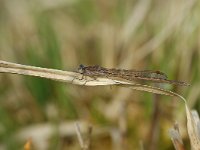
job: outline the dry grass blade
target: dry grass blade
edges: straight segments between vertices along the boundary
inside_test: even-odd
[[[95,78],[95,79],[84,75],[84,76],[80,73],[76,72],[62,71],[63,70],[50,69],[38,67],[23,65],[4,61],[0,61],[0,72],[17,74],[33,76],[45,78],[59,81],[64,82],[72,83],[73,84],[89,86],[106,85],[118,85],[136,90],[144,91],[163,95],[174,96],[179,97],[185,101],[183,97],[178,94],[171,91],[151,86],[139,84],[137,84],[133,82],[124,81],[123,79],[114,79],[106,77],[99,77]]]
[[[82,150],[89,150],[90,149],[91,139],[92,128],[90,125],[88,128],[88,135],[87,140],[84,140],[81,132],[80,127],[77,121],[75,124],[75,126],[76,132],[80,146]]]
[[[86,149],[84,148],[85,146],[84,141],[81,133],[80,128],[78,123],[75,123],[75,127],[77,135],[81,149]]]
[[[176,124],[175,124],[173,129],[172,127],[169,131],[169,134],[173,143],[174,146],[176,150],[185,150],[182,139],[181,138],[181,134],[180,136],[178,124]]]
[[[187,103],[185,103],[186,112],[187,118],[187,128],[191,144],[192,148],[195,150],[200,150],[200,142],[199,127],[200,125],[199,118],[197,119],[196,115],[192,114],[188,107]]]
[[[191,146],[193,149],[194,150],[200,150],[200,123],[199,118],[196,112],[195,114],[191,112],[186,101],[183,97],[179,95],[179,96],[185,103],[186,114],[187,120],[187,128],[190,140]]]
[[[184,101],[186,100],[180,95],[174,92],[160,88],[147,85],[137,84],[132,84],[130,85],[126,84],[122,84],[124,85],[119,85],[122,86],[127,87],[135,90],[144,91],[157,94],[171,96],[179,97],[180,98]]]
[[[197,128],[197,135],[200,140],[200,120],[198,112],[196,110],[192,110],[192,114]]]
[[[200,120],[198,115],[197,112],[193,113],[191,112],[185,99],[181,96],[176,93],[174,93],[175,95],[182,99],[185,103],[186,114],[187,120],[187,128],[190,140],[191,146],[193,149],[194,150],[200,150]]]
[[[95,80],[89,77],[84,77],[83,79],[83,75],[79,73],[75,72],[64,71],[55,69],[50,69],[38,67],[24,65],[13,63],[8,62],[4,61],[0,61],[0,72],[4,73],[8,73],[24,75],[40,77],[50,79],[59,81],[64,82],[72,83],[73,84],[90,86],[103,85],[109,85],[116,84],[113,80],[106,78],[98,78],[98,80]]]

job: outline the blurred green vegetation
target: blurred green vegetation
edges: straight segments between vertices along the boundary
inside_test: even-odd
[[[84,0],[61,0],[57,1],[43,0],[30,1],[18,0],[9,1],[3,0],[0,3],[0,59],[7,61],[29,65],[66,70],[76,70],[79,64],[92,65],[100,65],[109,68],[119,68],[144,70],[149,69],[156,70],[160,70],[166,73],[170,79],[181,80],[191,83],[191,87],[174,87],[166,85],[158,85],[182,94],[188,100],[189,106],[195,108],[200,112],[199,94],[200,84],[200,34],[199,30],[200,24],[199,16],[200,12],[200,2],[196,0],[186,1],[171,0],[167,1],[151,0],[153,1],[112,0],[108,1],[104,0],[100,1]],[[125,116],[126,124],[125,145],[131,149],[139,149],[141,140],[145,148],[154,149],[172,149],[173,146],[167,133],[168,129],[173,126],[174,121],[178,120],[181,125],[181,130],[186,133],[185,122],[185,113],[183,109],[183,103],[176,99],[164,96],[156,98],[153,94],[127,90],[116,87],[87,87],[61,83],[45,79],[15,75],[0,74],[0,149],[7,149],[9,150],[22,149],[26,141],[20,140],[16,137],[19,132],[39,124],[52,124],[55,128],[54,134],[48,138],[49,142],[47,149],[78,149],[78,140],[73,136],[59,134],[58,128],[61,123],[79,120],[82,120],[98,127],[93,129],[98,131],[104,128],[121,132],[120,117],[120,107],[125,100],[126,106]],[[93,149],[110,149],[113,141],[112,136],[108,133],[109,136],[94,137]],[[184,132],[183,136],[184,141],[188,144],[188,136]],[[33,140],[33,144],[36,149],[41,146]],[[155,129],[150,128],[155,122]],[[157,108],[157,116],[153,115]],[[152,143],[156,146],[152,148]]]

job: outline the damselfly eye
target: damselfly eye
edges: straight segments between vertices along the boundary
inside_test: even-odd
[[[81,64],[78,69],[79,74],[80,73],[84,73],[85,66]]]

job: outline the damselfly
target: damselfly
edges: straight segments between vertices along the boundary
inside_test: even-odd
[[[184,86],[188,86],[189,84],[180,81],[170,80],[167,79],[167,75],[164,73],[159,71],[145,70],[141,71],[135,70],[115,69],[116,68],[110,69],[105,68],[97,65],[93,66],[88,66],[80,65],[78,69],[78,72],[86,76],[95,77],[93,78],[100,77],[115,78],[124,79],[129,81],[144,80],[153,82],[158,83],[165,83],[179,85]]]

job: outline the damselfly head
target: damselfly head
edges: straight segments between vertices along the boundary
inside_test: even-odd
[[[78,70],[79,73],[84,73],[85,69],[85,66],[81,64],[80,63]]]

